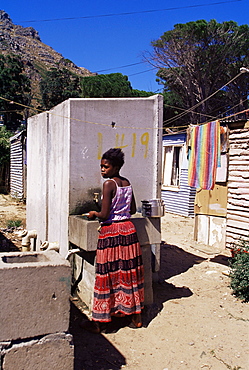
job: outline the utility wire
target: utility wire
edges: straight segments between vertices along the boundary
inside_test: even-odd
[[[119,69],[128,67],[136,65],[144,64],[144,62],[138,62],[136,63],[128,64],[123,66],[115,67],[106,69],[93,72],[94,73],[98,73],[107,71],[115,69]]]
[[[103,70],[95,71],[91,72],[93,73],[97,73],[104,72],[112,70],[124,68],[136,65],[144,64],[144,62],[137,62],[139,63],[135,63],[122,66],[118,67],[115,67]],[[144,71],[138,72],[132,74],[128,74],[128,76],[133,76],[139,74],[145,73],[150,71],[153,70],[157,69],[157,67],[153,67],[153,68],[148,69]],[[90,75],[89,77],[91,77]]]
[[[243,1],[241,0],[229,0],[225,1],[221,1],[213,3],[198,4],[194,5],[190,5],[179,7],[173,7],[160,9],[156,9],[140,11],[127,12],[115,13],[96,15],[90,15],[78,17],[56,18],[51,19],[35,20],[26,20],[20,21],[18,22],[24,23],[45,22],[61,21],[68,20],[87,19],[96,18],[107,17],[120,16],[124,16],[138,14],[143,14],[148,13],[159,12],[177,10],[190,8],[194,8],[201,7],[217,5],[230,3],[234,2]]]
[[[140,74],[145,73],[149,71],[157,69],[158,68],[154,67],[153,68],[143,71],[131,74],[127,75],[130,76],[132,76]]]

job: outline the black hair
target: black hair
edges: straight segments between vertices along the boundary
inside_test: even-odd
[[[117,166],[119,169],[123,166],[124,162],[124,155],[123,151],[119,148],[111,148],[102,155],[102,159],[105,159],[109,161],[112,166]]]

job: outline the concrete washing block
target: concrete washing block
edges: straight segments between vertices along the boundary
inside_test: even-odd
[[[69,218],[69,241],[80,248],[87,251],[95,251],[97,247],[98,233],[99,222],[95,220],[89,221],[83,218],[83,216],[77,215],[70,215]]]
[[[81,249],[85,251],[84,257],[75,255],[74,262],[74,279],[77,281],[80,275],[82,277],[78,284],[77,291],[78,296],[91,310],[93,298],[93,293],[95,278],[95,266],[87,261],[87,256],[96,251],[98,238],[98,231],[99,221],[89,221],[79,215],[71,215],[69,218],[69,241]],[[152,262],[151,255],[153,251],[155,261],[154,262],[156,272],[159,268],[161,235],[161,222],[160,218],[147,218],[138,213],[136,213],[131,219],[136,229],[139,241],[141,246],[144,266],[145,280],[144,286],[145,296],[145,304],[148,305],[153,302],[152,277]]]
[[[78,247],[84,250],[89,251],[95,251],[97,247],[99,222],[95,220],[91,221],[86,220],[83,216],[77,215],[69,215],[69,241]],[[157,244],[161,242],[161,223],[160,218],[146,218],[137,212],[131,219],[136,229],[139,241],[141,246],[151,244]]]
[[[0,337],[0,341],[4,341],[13,340],[21,338],[30,338],[52,333],[60,332],[64,332],[68,330],[70,305],[69,299],[71,284],[71,268],[69,262],[64,259],[61,255],[54,251],[48,251],[46,252],[18,252],[0,253],[0,289],[1,301],[0,320],[1,324]]]
[[[22,370],[43,370],[47,369],[60,370],[72,370],[74,365],[74,349],[72,343],[72,337],[70,334],[60,333],[47,335],[38,340],[31,340],[15,344],[11,344],[9,347],[2,350],[2,370],[11,370],[15,369]]]

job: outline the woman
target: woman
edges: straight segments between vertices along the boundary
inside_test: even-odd
[[[144,301],[144,274],[141,251],[134,225],[130,220],[131,214],[136,213],[136,206],[132,188],[129,180],[121,176],[119,172],[124,163],[124,154],[121,149],[116,148],[107,150],[103,155],[101,161],[101,174],[103,178],[107,179],[103,185],[102,204],[100,212],[90,210],[88,218],[93,219],[98,218],[101,222],[101,228],[98,241],[96,259],[96,273],[92,317],[92,321],[85,324],[84,328],[96,333],[100,333],[100,323],[106,322],[110,322],[112,316],[119,316],[132,315],[132,322],[137,327],[142,327],[141,313]]]

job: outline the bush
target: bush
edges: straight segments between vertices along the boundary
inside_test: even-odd
[[[13,228],[17,228],[21,226],[22,222],[21,220],[8,220],[7,223],[7,227],[8,229]]]
[[[231,280],[230,285],[233,291],[233,294],[245,302],[249,302],[249,237],[247,240],[243,240],[239,241],[237,245],[233,249],[233,255],[231,261],[231,271],[230,276]]]

